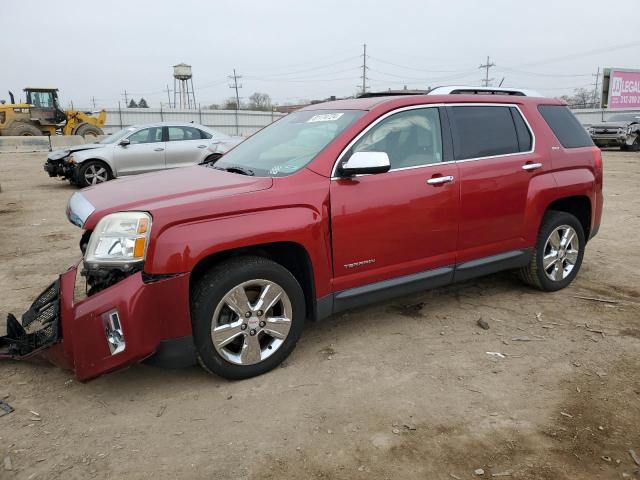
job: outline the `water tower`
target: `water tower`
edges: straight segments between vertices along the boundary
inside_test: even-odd
[[[193,88],[192,73],[192,67],[184,63],[181,63],[173,66],[174,74],[174,108],[188,108],[186,109],[196,108],[195,96]]]

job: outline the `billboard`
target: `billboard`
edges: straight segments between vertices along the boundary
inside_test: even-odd
[[[611,68],[604,70],[603,83],[603,91],[602,100],[607,102],[603,107],[613,109],[640,109],[640,70],[622,69]]]

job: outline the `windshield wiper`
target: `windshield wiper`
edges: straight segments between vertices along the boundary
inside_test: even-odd
[[[252,176],[254,175],[254,171],[237,165],[226,167],[222,167],[214,165],[212,165],[212,168],[233,173],[244,174],[242,175]]]

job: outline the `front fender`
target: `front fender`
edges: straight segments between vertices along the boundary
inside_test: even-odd
[[[299,244],[305,249],[311,260],[317,297],[330,293],[331,259],[328,217],[312,208],[303,206],[290,206],[279,208],[252,212],[220,218],[198,220],[171,226],[159,233],[149,250],[145,264],[145,271],[151,274],[165,274],[191,271],[203,259],[214,254],[234,249],[278,242],[291,242]]]

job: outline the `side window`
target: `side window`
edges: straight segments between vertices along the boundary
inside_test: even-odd
[[[511,112],[516,128],[520,152],[529,152],[532,148],[532,136],[530,131],[522,117],[522,115],[517,108],[511,106]]]
[[[172,126],[168,128],[168,141],[176,141],[197,140],[202,138],[201,136],[202,132],[198,129],[194,127],[184,127]]]
[[[438,163],[442,161],[442,139],[439,112],[437,108],[429,108],[408,110],[394,114],[378,123],[354,144],[350,153],[365,151],[386,152],[389,157],[392,170],[402,168]]]
[[[140,130],[127,137],[131,144],[140,144],[162,142],[162,127],[153,127]]]
[[[581,147],[594,146],[590,136],[574,115],[566,106],[560,105],[540,105],[538,109],[542,116],[564,148],[576,148]]]
[[[454,138],[454,151],[456,160],[460,160],[516,153],[521,151],[515,124],[509,106],[456,106],[449,108]]]
[[[205,139],[211,139],[212,137],[213,136],[209,133],[202,130],[198,130],[200,134],[200,137],[198,138]]]

